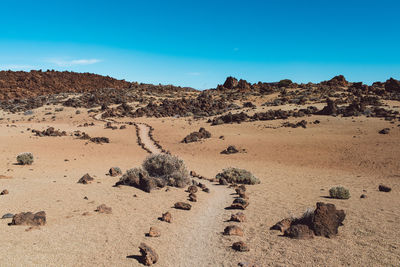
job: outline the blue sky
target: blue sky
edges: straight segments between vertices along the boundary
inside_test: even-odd
[[[400,2],[395,0],[366,1],[346,0],[333,1],[323,0],[273,0],[257,1],[251,0],[211,1],[207,0],[197,1],[184,0],[180,1],[90,1],[35,1],[21,0],[17,1],[0,1],[0,69],[24,70],[37,69],[50,69],[97,73],[131,81],[180,85],[202,89],[214,87],[231,75],[253,82],[263,81],[271,82],[286,78],[299,82],[318,82],[342,73],[349,81],[363,81],[367,83],[386,80],[390,77],[400,79]]]

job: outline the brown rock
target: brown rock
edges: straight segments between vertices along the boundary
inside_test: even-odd
[[[167,213],[163,213],[161,219],[163,221],[170,223],[172,222],[172,214],[171,216],[170,212],[165,212]]]
[[[247,221],[246,220],[245,214],[241,212],[237,212],[239,213],[233,214],[231,216],[230,221],[243,222]]]
[[[158,260],[158,256],[154,249],[150,247],[144,243],[141,243],[139,247],[140,250],[142,263],[147,266],[149,266],[157,262]]]
[[[148,235],[150,237],[157,237],[161,236],[161,233],[159,229],[155,227],[150,227],[150,229]]]
[[[342,225],[342,223],[345,218],[345,214],[343,210],[336,210],[335,204],[326,204],[318,201],[316,210],[314,211],[314,215],[312,221],[312,228],[314,231],[315,235],[319,236],[332,237],[338,234],[338,227]]]
[[[189,186],[187,191],[190,193],[196,193],[198,190],[197,186],[193,185]]]
[[[233,225],[229,225],[231,226],[227,226],[224,230],[224,235],[232,235],[243,236],[243,231],[240,227]]]
[[[246,252],[250,250],[248,246],[242,241],[237,242],[233,243],[232,248],[237,251],[242,252]]]
[[[273,230],[278,230],[282,232],[283,233],[288,229],[289,229],[293,221],[293,220],[289,218],[286,218],[277,223],[273,226],[270,228]]]
[[[9,191],[6,189],[4,189],[0,194],[0,195],[4,195],[9,194]]]
[[[122,174],[122,173],[120,169],[116,167],[112,167],[111,169],[110,167],[109,174],[110,176],[114,177]]]
[[[196,194],[192,193],[190,193],[189,196],[189,201],[193,202],[197,202],[197,198]]]
[[[112,208],[105,205],[106,204],[102,204],[98,206],[95,211],[100,213],[111,214],[112,212]]]
[[[234,200],[230,207],[230,209],[240,209],[245,210],[249,204],[250,203],[246,200],[242,198],[238,198]]]
[[[35,214],[31,212],[24,212],[14,215],[13,219],[12,220],[11,225],[26,225],[37,226],[41,226],[46,224],[46,215],[44,211],[42,211],[35,213]]]
[[[84,184],[88,184],[92,182],[93,180],[94,182],[94,178],[92,178],[88,173],[86,174],[78,180],[78,183]]]
[[[207,188],[204,188],[201,190],[207,193],[210,193],[210,189],[206,187]]]
[[[183,202],[178,202],[174,204],[174,207],[177,209],[185,210],[189,210],[191,209],[191,205],[187,203]]]
[[[307,225],[299,224],[295,224],[297,225],[292,225],[288,228],[290,229],[285,230],[284,235],[291,238],[296,239],[312,239],[313,237],[313,232]]]

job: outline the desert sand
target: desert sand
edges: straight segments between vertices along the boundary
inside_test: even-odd
[[[399,181],[400,131],[395,124],[390,135],[378,135],[377,131],[388,126],[388,122],[381,119],[360,117],[350,118],[315,116],[305,119],[310,122],[319,119],[321,123],[304,128],[280,128],[281,120],[210,126],[205,119],[161,118],[116,119],[120,121],[134,121],[138,123],[143,142],[152,150],[158,150],[148,137],[146,123],[154,128],[153,136],[163,147],[184,160],[188,168],[208,178],[212,178],[224,168],[232,166],[247,169],[261,180],[260,185],[247,186],[251,205],[244,211],[248,220],[240,225],[244,231],[244,237],[226,236],[222,234],[232,211],[224,209],[232,202],[235,190],[205,181],[211,193],[200,192],[190,212],[171,208],[175,202],[188,200],[183,189],[173,188],[156,190],[149,194],[129,186],[112,187],[120,178],[105,175],[110,167],[117,166],[124,170],[139,166],[148,155],[137,143],[136,129],[132,124],[121,130],[104,129],[105,122],[88,115],[83,108],[78,116],[73,108],[65,108],[52,120],[44,114],[49,111],[43,107],[35,110],[35,119],[30,121],[24,115],[3,113],[4,118],[0,123],[0,189],[8,189],[10,193],[0,197],[0,214],[44,210],[47,215],[47,225],[32,229],[27,226],[9,226],[11,219],[2,219],[0,225],[3,241],[0,246],[1,266],[27,265],[46,266],[140,266],[138,245],[143,242],[153,247],[159,255],[158,266],[237,266],[239,262],[252,262],[262,266],[398,266],[400,259],[400,208]],[[289,216],[297,216],[320,201],[332,203],[346,212],[346,218],[336,238],[315,237],[311,240],[292,240],[269,228],[278,221]],[[105,136],[111,139],[109,144],[95,144],[69,135],[62,137],[36,137],[27,128],[42,130],[50,126],[70,133],[79,129],[93,136]],[[186,135],[204,126],[213,136],[200,142],[185,144],[180,142]],[[337,185],[345,186],[352,193],[349,200],[328,199],[328,189]],[[27,166],[16,165],[15,155],[27,151],[34,153],[35,163]],[[242,253],[232,250],[231,244],[241,239],[249,245],[251,251]],[[235,145],[247,152],[231,155],[219,154],[229,145]],[[145,236],[151,225],[161,229],[161,238],[152,238]],[[96,179],[92,184],[84,185],[76,183],[87,172]],[[169,210],[174,218],[171,224],[160,221],[157,217]],[[100,214],[94,211],[102,203],[112,208],[112,214]],[[380,183],[392,186],[392,192],[384,193],[377,191]],[[88,127],[77,127],[85,123],[95,123]],[[360,194],[366,194],[367,198],[361,199]]]

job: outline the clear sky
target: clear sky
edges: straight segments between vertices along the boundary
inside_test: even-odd
[[[218,0],[126,1],[76,0],[62,1],[0,0],[0,69],[22,70],[39,69],[67,70],[97,73],[131,81],[180,85],[201,89],[214,87],[231,75],[253,82],[263,81],[271,82],[286,78],[299,82],[318,82],[342,73],[349,81],[363,81],[370,84],[374,81],[383,81],[391,77],[400,79],[400,1],[319,0],[238,0],[222,1]]]

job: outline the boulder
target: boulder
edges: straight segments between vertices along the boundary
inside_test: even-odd
[[[141,255],[141,260],[144,265],[149,266],[153,264],[157,263],[159,257],[158,256],[154,249],[150,247],[144,243],[141,243],[139,247]]]
[[[46,213],[43,211],[41,211],[36,213],[28,212],[24,212],[14,215],[12,220],[11,225],[24,225],[37,226],[41,226],[46,224]]]
[[[339,226],[341,226],[343,221],[345,218],[345,212],[342,210],[337,210],[334,204],[318,202],[317,207],[314,213],[312,220],[311,226],[316,236],[324,236],[329,238],[337,235]]]

